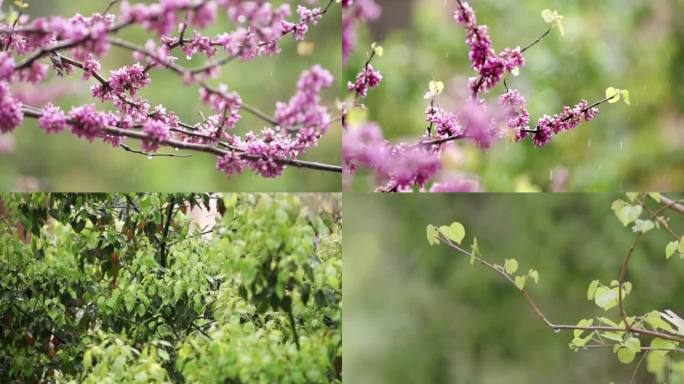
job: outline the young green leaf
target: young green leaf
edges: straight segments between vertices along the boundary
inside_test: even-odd
[[[631,105],[630,100],[630,94],[628,90],[620,90],[620,93],[624,101],[627,105]]]
[[[531,269],[530,269],[527,276],[535,282],[535,284],[538,284],[539,277],[539,273],[537,270]]]
[[[669,243],[668,243],[665,249],[666,259],[669,259],[677,250],[679,246],[680,241],[673,241]]]
[[[442,234],[447,238],[455,242],[460,245],[462,241],[465,236],[465,229],[463,225],[459,222],[455,222],[448,226],[441,226],[439,229]]]
[[[516,287],[521,290],[524,290],[525,285],[526,281],[526,277],[524,276],[516,276],[515,279],[515,283]]]
[[[545,22],[549,24],[553,24],[557,26],[561,35],[564,36],[564,27],[562,23],[563,16],[562,16],[556,11],[552,11],[549,9],[544,9],[541,15]]]
[[[605,310],[608,310],[614,307],[618,304],[618,291],[616,287],[611,289],[604,287],[598,287],[595,292],[594,300],[597,306],[601,307]]]
[[[617,357],[620,362],[624,364],[628,364],[632,362],[634,359],[636,355],[636,353],[631,350],[627,348],[620,348],[617,352]]]
[[[518,263],[516,259],[506,259],[504,264],[504,268],[506,272],[510,275],[516,272],[518,268]]]
[[[599,280],[595,280],[590,283],[587,294],[587,299],[590,301],[594,299],[594,296],[596,291],[599,284]]]
[[[610,104],[617,103],[620,99],[621,95],[620,90],[613,87],[608,87],[605,92],[606,98]]]
[[[432,225],[428,225],[426,228],[427,239],[429,244],[432,246],[433,245],[437,245],[440,243],[439,240],[439,233],[437,229]]]
[[[476,258],[479,257],[479,253],[480,253],[478,244],[477,239],[477,238],[473,237],[473,242],[471,246],[471,252],[470,259],[469,261],[471,265],[475,263]]]

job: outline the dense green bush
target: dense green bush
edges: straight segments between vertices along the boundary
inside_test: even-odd
[[[36,194],[32,195],[1,195],[3,207],[0,217],[0,375],[12,382],[206,382],[210,383],[339,382],[341,378],[341,281],[340,202],[332,195],[186,195],[174,194],[108,195]],[[192,208],[213,206],[219,213],[214,228],[200,228],[190,213]]]

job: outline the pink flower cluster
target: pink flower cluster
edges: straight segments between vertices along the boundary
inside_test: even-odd
[[[27,116],[38,118],[38,124],[47,133],[57,133],[69,128],[71,133],[92,141],[97,138],[116,146],[120,146],[126,136],[141,137],[143,151],[154,152],[171,140],[203,144],[229,154],[219,156],[217,167],[229,175],[239,173],[248,168],[266,177],[275,177],[282,174],[286,164],[295,160],[318,142],[327,131],[331,121],[327,108],[321,104],[320,92],[334,82],[330,72],[317,65],[303,72],[297,84],[297,91],[288,102],[277,102],[274,118],[248,108],[250,113],[273,125],[257,133],[249,132],[242,136],[225,132],[234,128],[241,117],[242,98],[223,84],[215,89],[203,81],[218,75],[221,66],[236,56],[246,61],[260,55],[278,53],[280,39],[291,33],[296,40],[303,39],[311,26],[317,24],[334,1],[328,1],[326,8],[297,6],[297,20],[287,21],[291,14],[289,1],[277,6],[265,0],[158,0],[144,3],[120,2],[121,16],[94,14],[90,16],[30,18],[24,14],[15,26],[0,24],[0,132],[9,132],[23,122],[22,103],[10,94],[10,81],[17,80],[36,83],[43,80],[49,67],[42,61],[50,62],[58,75],[71,74],[77,67],[82,70],[83,80],[97,79],[91,89],[93,97],[114,103],[117,112],[98,111],[95,104],[75,106],[68,113],[49,102],[41,112],[26,106]],[[200,82],[200,99],[216,113],[195,124],[182,124],[176,115],[161,106],[152,109],[149,101],[139,96],[139,91],[151,83],[149,70],[154,67],[167,69],[181,76],[185,82]],[[119,41],[118,45],[130,49],[138,63],[112,70],[108,79],[101,76],[99,59],[109,50],[108,36],[135,23],[149,30],[158,32],[158,38],[148,40],[143,49]],[[189,59],[199,53],[212,57],[221,46],[228,52],[229,57],[208,62],[198,71],[176,64],[173,50],[183,51]],[[238,26],[233,30],[215,37],[205,36],[191,28],[206,28],[216,21],[219,8]],[[25,56],[17,69],[14,56]],[[320,0],[306,0],[310,5]]]
[[[535,145],[541,147],[547,144],[551,139],[553,135],[576,128],[582,121],[587,122],[592,120],[598,115],[599,111],[596,107],[590,108],[586,100],[582,100],[573,107],[564,106],[562,113],[551,116],[545,115],[538,121],[536,131],[533,135],[533,141]]]
[[[168,140],[170,137],[170,132],[169,128],[163,121],[154,119],[148,119],[143,125],[143,132],[149,135],[153,140],[142,140],[142,146],[143,150],[149,152],[156,152],[159,148],[159,143]]]
[[[487,26],[483,25],[477,25],[477,20],[474,11],[467,2],[464,1],[459,3],[454,15],[455,20],[459,23],[464,25],[466,29],[466,43],[470,49],[469,55],[472,69],[479,73],[479,78],[475,77],[470,79],[470,86],[473,96],[480,92],[484,92],[496,86],[503,76],[506,71],[510,72],[517,68],[522,68],[526,62],[519,47],[513,49],[507,48],[499,54],[493,49]]]
[[[299,4],[297,11],[298,15],[300,19],[298,23],[283,22],[283,33],[293,32],[295,40],[303,40],[308,29],[308,24],[316,25],[321,17],[321,12],[319,8],[309,9],[300,5]]]
[[[19,101],[10,94],[9,85],[6,81],[0,81],[0,133],[7,133],[13,130],[23,122],[23,114],[21,110],[22,103]]]
[[[127,1],[123,1],[121,5],[122,19],[140,24],[149,31],[156,31],[160,36],[169,35],[179,23],[178,12],[184,10],[191,11],[190,21],[197,27],[204,27],[210,24],[215,19],[216,7],[215,1],[203,2],[203,5],[196,7],[197,2],[189,0],[162,0],[157,3],[147,4],[137,3],[132,5]]]
[[[278,160],[295,158],[303,153],[309,148],[316,145],[321,136],[326,132],[330,123],[330,117],[326,108],[320,105],[320,93],[323,88],[331,86],[333,81],[332,73],[315,64],[312,68],[303,72],[297,84],[297,92],[287,103],[277,102],[275,117],[279,127],[262,129],[260,137],[250,131],[242,138],[232,135],[226,135],[226,140],[235,153],[221,156],[217,159],[217,168],[229,175],[240,173],[247,167],[265,177],[276,177],[282,174],[284,167]],[[291,132],[296,132],[295,136],[291,136]]]
[[[240,96],[235,92],[228,92],[228,85],[222,84],[218,87],[218,91],[211,90],[205,87],[201,87],[199,91],[202,102],[211,107],[213,111],[220,114],[220,123],[215,126],[222,128],[233,129],[241,117],[239,113],[242,103]]]
[[[302,73],[297,83],[297,92],[287,103],[281,102],[276,103],[275,119],[280,127],[289,130],[296,130],[297,134],[293,149],[299,153],[304,153],[306,149],[316,145],[318,141],[327,131],[331,120],[327,108],[320,104],[320,93],[323,89],[331,86],[334,78],[330,72],[319,65],[315,65],[308,70]]]
[[[359,72],[354,82],[349,81],[347,87],[350,92],[354,91],[358,98],[366,98],[369,88],[374,88],[379,86],[382,80],[382,76],[379,71],[374,70],[373,66],[369,62],[365,67],[363,71]]]
[[[507,127],[513,130],[515,134],[516,141],[520,141],[528,135],[528,134],[525,130],[529,129],[530,116],[527,110],[527,101],[517,90],[511,89],[505,94],[500,96],[499,100],[500,104],[504,109],[507,117]]]
[[[353,173],[359,165],[372,169],[382,186],[377,189],[381,192],[398,192],[409,191],[415,186],[423,187],[441,168],[441,163],[439,158],[435,153],[424,146],[413,146],[405,144],[392,145],[383,138],[380,128],[374,124],[365,124],[358,127],[352,127],[345,132],[343,139],[343,165],[345,173]]]
[[[150,84],[150,79],[147,73],[139,63],[129,66],[125,66],[119,69],[112,71],[109,80],[106,84],[97,84],[92,87],[92,93],[94,97],[98,97],[103,101],[112,99],[123,96],[128,93],[132,96],[136,96],[138,91],[144,87]]]
[[[342,0],[342,5],[344,12],[342,22],[342,54],[343,66],[346,66],[348,58],[351,53],[355,48],[357,44],[356,25],[362,22],[367,22],[376,20],[380,17],[381,10],[380,6],[373,0]]]
[[[49,134],[62,132],[66,127],[67,122],[66,117],[63,111],[58,106],[54,106],[52,103],[48,103],[43,109],[43,113],[38,122],[40,127],[44,130]]]

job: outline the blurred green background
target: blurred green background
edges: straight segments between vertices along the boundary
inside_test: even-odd
[[[576,324],[579,319],[597,316],[619,317],[615,309],[606,312],[586,300],[587,287],[594,278],[606,283],[618,277],[620,267],[633,239],[631,229],[622,227],[610,208],[612,201],[625,196],[602,194],[467,194],[405,195],[345,194],[343,292],[345,307],[343,314],[344,334],[344,381],[352,383],[436,383],[484,384],[495,383],[628,383],[636,362],[627,366],[619,363],[611,350],[592,349],[578,352],[569,351],[572,332],[555,333],[541,322],[517,291],[490,270],[470,265],[467,259],[443,245],[429,247],[425,233],[426,224],[444,225],[459,220],[466,228],[465,244],[471,244],[473,235],[477,237],[484,259],[503,265],[504,258],[517,258],[521,270],[536,269],[540,272],[539,284],[530,284],[527,289],[550,320],[557,323]],[[637,314],[669,308],[680,314],[684,314],[684,261],[676,257],[665,260],[664,249],[670,239],[661,231],[652,231],[645,235],[634,256],[627,276],[634,288],[625,305],[627,312]],[[674,232],[684,233],[684,219],[668,212]],[[643,364],[635,383],[653,383]]]
[[[684,0],[471,0],[480,24],[488,24],[495,49],[499,51],[507,47],[525,46],[533,41],[547,29],[540,15],[543,8],[555,9],[564,16],[565,38],[556,29],[540,44],[526,52],[527,63],[519,77],[507,79],[509,86],[520,90],[527,99],[532,125],[544,114],[560,113],[563,105],[573,105],[583,97],[591,102],[603,99],[607,86],[631,90],[632,107],[622,103],[602,106],[599,118],[570,132],[559,135],[545,148],[535,148],[529,140],[519,144],[504,141],[486,153],[467,143],[459,143],[460,153],[446,157],[444,177],[455,176],[478,177],[484,191],[549,190],[585,191],[662,190],[681,191],[684,187],[684,74],[682,67],[684,56]],[[425,131],[424,112],[427,104],[423,98],[430,80],[442,80],[446,84],[460,77],[462,81],[474,74],[469,65],[463,27],[452,21],[456,0],[377,0],[383,7],[383,16],[360,36],[359,46],[345,71],[345,79],[351,79],[362,66],[372,41],[376,41],[384,46],[384,57],[374,59],[374,65],[385,76],[381,87],[371,91],[366,103],[370,120],[379,122],[386,137],[393,141],[404,139],[413,142]],[[358,176],[349,189],[368,191],[373,180]],[[502,83],[487,95],[487,100],[495,100],[505,90]],[[441,105],[450,108],[443,96]]]
[[[340,174],[319,171],[290,168],[278,179],[266,179],[247,170],[243,175],[229,178],[215,169],[215,157],[195,152],[192,158],[148,158],[116,149],[101,141],[91,144],[68,133],[46,136],[33,119],[28,119],[13,133],[14,149],[10,154],[0,154],[0,190],[119,191],[340,191]],[[278,100],[287,101],[296,90],[296,83],[302,71],[315,64],[320,64],[334,74],[336,83],[324,92],[323,99],[333,118],[338,116],[334,101],[339,85],[341,50],[340,33],[341,25],[340,6],[335,3],[317,26],[312,26],[305,40],[316,44],[313,56],[298,56],[296,42],[289,36],[282,40],[282,55],[261,57],[249,62],[235,61],[224,66],[220,78],[209,81],[214,85],[224,81],[231,90],[238,91],[244,101],[272,115]],[[199,112],[210,113],[209,109],[200,103],[197,85],[183,86],[178,75],[158,69],[151,71],[152,83],[140,94],[154,105],[161,104],[176,112],[184,122],[199,122]],[[90,96],[90,87],[94,81],[80,81],[81,73],[77,72],[63,80],[52,74],[44,84],[23,88],[22,92],[34,97],[41,96],[45,99],[38,107],[50,100],[68,111],[74,105],[95,101]],[[60,15],[69,17],[78,12],[85,15],[104,10],[109,0],[79,1],[57,1],[29,0],[28,12],[32,17],[42,15]],[[309,151],[302,159],[339,165],[341,161],[341,126],[335,122],[318,147]],[[119,67],[135,63],[131,52],[113,47],[102,63],[104,75]],[[138,44],[143,44],[150,38],[159,40],[156,36],[135,25],[121,32],[121,36]],[[266,124],[243,110],[236,132],[260,131]],[[202,33],[211,36],[234,29],[234,24],[228,23],[225,11],[221,11],[219,21]],[[177,51],[178,63],[192,67],[202,65],[202,54],[189,63],[182,52]],[[296,18],[296,4],[310,5],[305,1],[294,1],[291,8]],[[98,109],[111,108],[111,104],[99,103]],[[138,143],[131,139],[128,144],[138,148]],[[220,49],[217,58],[224,54]],[[275,0],[276,5],[285,1]],[[112,9],[118,13],[118,5]]]

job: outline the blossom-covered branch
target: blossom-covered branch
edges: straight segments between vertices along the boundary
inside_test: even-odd
[[[556,11],[546,10],[542,12],[542,19],[551,26],[535,40],[524,47],[506,48],[499,52],[494,49],[487,26],[479,24],[473,8],[466,1],[458,0],[454,14],[454,20],[465,28],[471,69],[478,74],[470,78],[465,91],[455,90],[456,108],[449,110],[439,105],[438,100],[445,87],[441,81],[432,81],[424,98],[430,101],[425,112],[425,119],[428,124],[425,134],[416,144],[391,143],[384,139],[380,127],[370,122],[346,127],[343,142],[344,167],[347,174],[353,174],[359,167],[371,169],[380,186],[375,190],[383,192],[396,192],[426,189],[430,181],[442,168],[441,155],[455,142],[465,140],[471,141],[480,149],[488,149],[505,136],[519,142],[531,135],[534,145],[541,147],[549,143],[554,135],[574,129],[582,123],[595,119],[599,113],[598,106],[606,102],[613,103],[622,98],[629,104],[629,91],[612,88],[606,89],[606,97],[590,105],[585,99],[572,106],[564,106],[561,113],[541,117],[534,128],[530,128],[530,115],[527,109],[527,100],[515,89],[509,89],[505,82],[506,75],[517,76],[526,63],[523,53],[543,40],[555,26],[563,34],[562,17]],[[380,85],[383,76],[370,64],[375,48],[354,82],[348,82],[348,89],[354,96],[355,100],[366,97],[369,89]],[[478,182],[459,178],[448,178],[443,182],[434,182],[429,190],[435,192],[454,192],[475,191],[479,189]],[[483,96],[503,81],[507,91],[499,97],[498,103],[490,105]]]
[[[149,4],[133,4],[122,0],[119,15],[96,13],[90,16],[28,18],[21,15],[13,25],[0,23],[0,132],[9,133],[21,124],[25,116],[39,119],[39,126],[49,133],[62,132],[68,127],[71,133],[89,140],[101,139],[119,148],[127,137],[141,140],[142,151],[121,147],[131,152],[153,155],[162,146],[200,150],[218,155],[217,168],[229,175],[243,172],[246,167],[265,177],[278,177],[288,165],[318,170],[341,172],[341,167],[298,160],[325,135],[333,122],[326,107],[321,104],[320,91],[332,85],[333,75],[317,64],[302,72],[294,94],[288,101],[277,102],[273,116],[244,102],[236,91],[230,91],[227,85],[211,86],[207,81],[219,77],[221,67],[234,60],[248,61],[260,56],[280,54],[279,41],[290,34],[296,40],[303,40],[310,26],[317,24],[334,4],[334,0],[326,0],[323,7],[297,6],[296,18],[291,20],[290,4],[275,5],[266,1],[220,0],[164,0]],[[83,81],[96,79],[90,90],[96,101],[113,103],[117,110],[98,112],[94,103],[74,107],[67,114],[51,102],[39,110],[24,104],[11,94],[10,84],[14,82],[40,83],[46,77],[49,67],[44,58],[48,60],[58,76],[70,76],[76,67],[81,70]],[[140,96],[138,92],[152,83],[150,72],[155,67],[181,76],[184,84],[198,83],[200,101],[214,113],[197,123],[184,123],[175,113]],[[136,62],[112,71],[107,77],[101,73],[100,59],[108,53],[111,45],[131,51]],[[157,35],[142,46],[115,36],[116,32],[135,24]],[[233,133],[243,110],[269,124],[259,132],[250,131],[243,135]],[[234,30],[213,36],[203,35],[200,31],[217,22],[219,11],[224,11],[235,26]],[[197,68],[187,68],[177,63],[175,50],[180,50],[189,59],[201,54],[208,59]],[[220,49],[225,53],[223,57],[214,59]],[[110,2],[108,12],[118,2]]]

